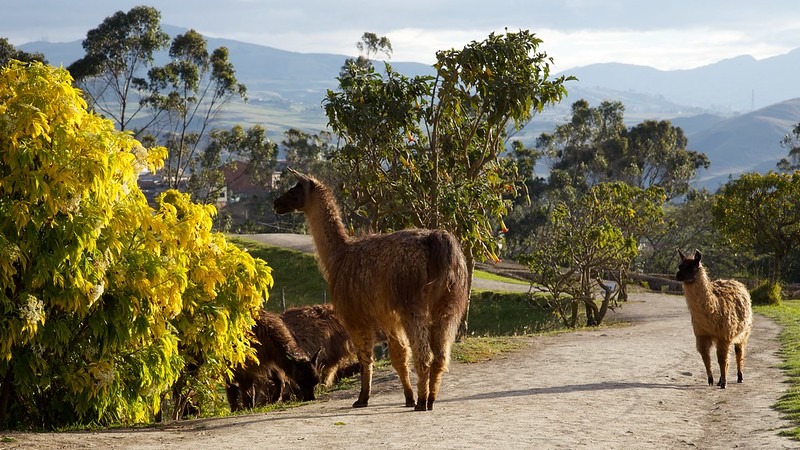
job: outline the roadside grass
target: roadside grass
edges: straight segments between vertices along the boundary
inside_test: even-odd
[[[787,382],[789,386],[787,391],[776,404],[775,408],[785,414],[788,419],[793,422],[794,428],[781,433],[791,437],[796,440],[800,440],[800,300],[784,300],[780,305],[764,306],[754,306],[754,311],[772,319],[783,327],[779,337],[781,344],[781,356],[784,361],[781,367],[788,378]]]

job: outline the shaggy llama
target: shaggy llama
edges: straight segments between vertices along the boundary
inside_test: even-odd
[[[711,281],[701,261],[702,254],[696,250],[694,257],[687,257],[679,251],[681,260],[676,279],[682,283],[687,305],[690,312],[697,350],[701,354],[705,367],[709,386],[713,384],[710,349],[713,344],[716,348],[717,357],[720,369],[719,387],[724,389],[727,384],[727,373],[729,362],[730,345],[734,345],[737,367],[737,382],[743,382],[743,368],[746,345],[752,329],[753,317],[749,292],[743,284],[734,280],[719,280]]]
[[[317,354],[317,366],[320,382],[323,386],[330,387],[337,378],[351,375],[359,371],[354,345],[343,325],[334,312],[331,304],[307,306],[289,309],[279,316],[294,338],[298,346],[308,354]]]
[[[468,297],[467,269],[464,256],[458,242],[452,234],[442,230],[404,230],[389,234],[374,234],[355,238],[348,236],[340,216],[340,211],[330,190],[319,181],[290,169],[299,182],[274,202],[274,211],[280,215],[300,210],[305,214],[317,252],[320,269],[328,284],[335,311],[354,343],[361,368],[361,392],[353,407],[367,407],[370,394],[373,366],[373,349],[376,333],[382,330],[388,342],[390,358],[403,386],[406,406],[414,406],[417,411],[431,410],[437,395],[443,373],[448,367],[450,350],[466,308]],[[409,349],[413,359],[417,375],[417,400],[415,404],[408,367]]]
[[[244,408],[257,406],[287,398],[291,392],[302,401],[308,401],[316,399],[314,390],[319,381],[319,375],[316,368],[318,352],[310,356],[297,344],[289,330],[277,314],[262,310],[252,330],[255,338],[253,343],[259,363],[250,362],[233,370],[233,378],[226,388],[229,405],[233,411]]]

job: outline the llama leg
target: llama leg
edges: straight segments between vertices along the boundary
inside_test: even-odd
[[[724,341],[719,341],[716,345],[718,363],[720,368],[720,376],[719,381],[717,384],[720,388],[725,389],[727,384],[727,380],[726,378],[729,364],[730,342]]]
[[[405,398],[405,407],[411,407],[415,406],[414,396],[410,378],[408,361],[409,351],[408,344],[405,339],[401,340],[394,337],[388,337],[389,353],[392,365],[397,373],[400,379],[402,385]]]
[[[742,384],[743,380],[743,376],[744,360],[746,345],[746,341],[743,341],[734,345],[737,367],[737,382]]]
[[[357,355],[361,368],[361,389],[358,400],[352,406],[358,408],[368,406],[368,401],[370,396],[373,371],[373,346],[374,344],[372,340],[361,337],[358,342],[353,341],[357,349]]]
[[[412,351],[415,361],[415,367],[418,379],[417,388],[418,392],[415,410],[419,411],[423,411],[427,410],[428,399],[429,395],[431,367],[433,356],[430,348],[429,341],[428,329],[421,324],[417,324],[410,336]]]
[[[712,343],[711,337],[705,336],[696,336],[696,346],[697,350],[701,355],[706,370],[708,385],[713,385],[713,375],[711,369],[711,361],[710,350]]]
[[[434,402],[437,397],[443,374],[447,369],[449,361],[450,349],[455,338],[458,327],[458,322],[449,323],[442,321],[441,323],[435,324],[432,330],[431,349],[433,353],[433,361],[431,366],[430,379],[430,392],[427,404],[427,409],[432,411]]]

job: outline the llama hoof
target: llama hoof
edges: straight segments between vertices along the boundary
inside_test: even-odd
[[[415,407],[416,405],[416,403],[413,398],[409,398],[411,399],[406,399],[405,406],[406,407]]]
[[[420,403],[415,406],[415,411],[426,411],[426,404],[424,403]]]
[[[714,384],[713,379],[713,377],[709,377],[708,380],[708,385],[710,386]]]
[[[725,381],[721,381],[717,384],[721,389],[725,389],[727,384]]]
[[[428,400],[427,405],[427,410],[433,410],[433,405],[434,401],[432,400]]]
[[[363,401],[359,400],[355,402],[354,401],[353,407],[356,408],[363,408],[368,406],[368,401]]]
[[[737,375],[737,383],[743,383],[743,376],[741,372],[740,371]]]

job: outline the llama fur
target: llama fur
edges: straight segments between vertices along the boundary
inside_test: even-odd
[[[286,398],[293,394],[302,401],[310,401],[315,399],[314,389],[319,382],[319,375],[316,368],[318,353],[309,356],[297,343],[289,330],[277,314],[262,310],[252,329],[254,339],[253,343],[258,361],[249,361],[233,370],[233,376],[226,389],[230,407],[233,411],[246,407],[258,406]]]
[[[333,306],[329,304],[298,307],[287,310],[279,316],[284,324],[291,333],[298,346],[308,354],[318,354],[317,361],[317,370],[319,374],[320,383],[326,387],[330,387],[339,377],[348,375],[354,371],[353,366],[358,364],[354,345],[343,325],[334,312]]]
[[[387,340],[392,364],[402,383],[406,406],[414,406],[416,410],[431,410],[437,396],[443,372],[447,370],[451,347],[466,309],[468,297],[467,269],[464,256],[456,237],[443,230],[403,230],[388,234],[372,234],[359,237],[349,237],[341,220],[340,211],[331,191],[317,179],[289,170],[298,178],[298,183],[274,202],[274,208],[278,215],[300,210],[305,214],[316,249],[320,269],[328,284],[335,311],[353,341],[361,368],[361,392],[353,407],[367,407],[369,399],[373,369],[373,348],[377,332],[383,332]],[[412,356],[417,376],[417,399],[415,403],[408,367],[409,356]]]
[[[696,347],[704,362],[709,386],[713,384],[713,376],[711,368],[711,345],[715,346],[721,375],[717,384],[720,388],[726,388],[730,348],[733,344],[737,363],[737,382],[743,382],[743,369],[746,346],[752,329],[753,317],[749,292],[743,284],[735,280],[711,280],[701,262],[702,254],[696,250],[694,257],[687,257],[679,251],[681,260],[676,279],[682,282],[685,298],[691,317],[692,326],[696,339]]]

